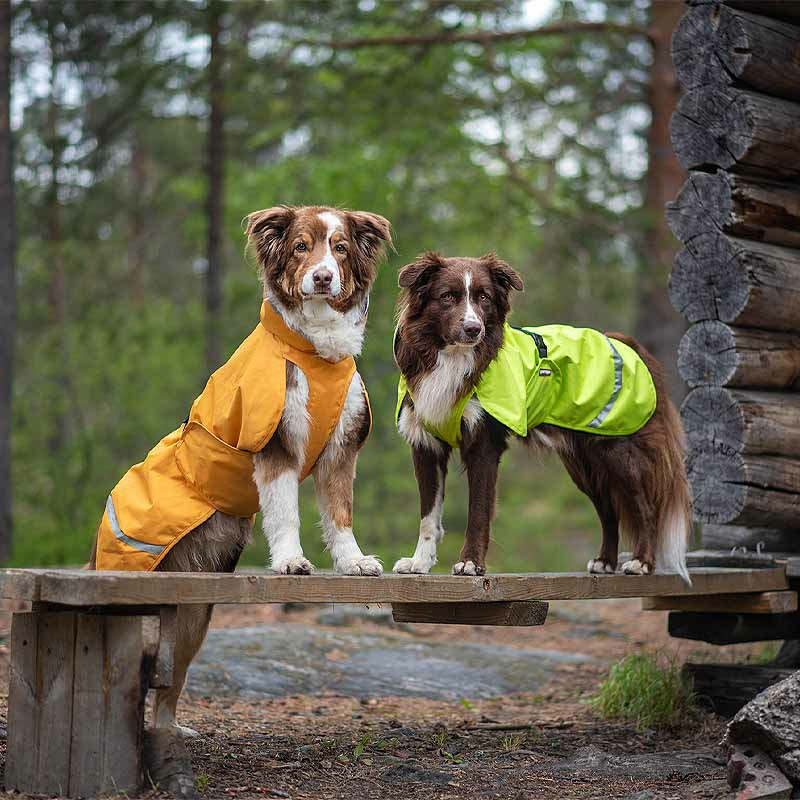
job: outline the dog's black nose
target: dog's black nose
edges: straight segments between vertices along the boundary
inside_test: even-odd
[[[482,326],[480,322],[472,320],[463,323],[463,330],[466,336],[472,339],[476,338],[482,333]]]
[[[314,272],[312,277],[315,289],[325,289],[329,288],[332,282],[333,278],[332,272],[326,269],[319,269]]]

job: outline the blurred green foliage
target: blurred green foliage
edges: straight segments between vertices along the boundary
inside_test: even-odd
[[[420,3],[410,0],[328,3],[240,2],[225,6],[225,264],[224,353],[230,353],[257,323],[260,293],[255,267],[245,259],[241,220],[249,211],[282,203],[330,204],[382,213],[394,223],[397,250],[382,269],[373,293],[366,349],[358,363],[370,392],[375,424],[357,467],[355,531],[364,550],[379,554],[388,566],[414,549],[419,507],[409,452],[393,427],[396,375],[391,353],[397,269],[425,248],[471,256],[494,249],[518,268],[528,290],[515,300],[514,321],[528,324],[558,321],[624,330],[631,322],[642,218],[639,185],[644,170],[645,82],[649,53],[644,43],[612,33],[534,37],[481,46],[396,47],[338,51],[292,42],[404,32],[531,27],[547,20],[531,3],[485,2]],[[183,419],[207,377],[203,364],[204,308],[206,57],[202,4],[183,2],[49,2],[19,3],[14,32],[20,221],[19,280],[20,309],[13,451],[16,566],[84,562],[107,495],[124,471]],[[573,488],[556,458],[532,456],[518,444],[504,460],[490,562],[492,570],[580,569],[596,546],[599,528],[589,502]],[[440,569],[455,561],[466,519],[466,482],[454,462],[449,481]],[[563,2],[546,6],[550,17],[643,22],[647,3]],[[311,484],[302,490],[303,547],[319,567],[330,566],[322,551]],[[63,267],[65,322],[53,319],[54,268]],[[258,530],[243,562],[263,565],[267,548]]]

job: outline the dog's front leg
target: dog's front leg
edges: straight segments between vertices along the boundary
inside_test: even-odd
[[[377,576],[382,574],[383,569],[379,560],[373,555],[364,555],[356,541],[352,529],[353,503],[353,488],[357,452],[354,445],[351,451],[345,448],[336,459],[322,458],[313,471],[318,504],[320,510],[324,541],[331,554],[335,571],[344,574]]]
[[[469,490],[469,501],[468,520],[464,543],[458,561],[453,567],[453,573],[459,575],[481,575],[485,573],[488,546],[495,509],[496,490],[500,458],[506,448],[507,429],[487,416],[481,426],[461,445],[461,455],[467,471]]]
[[[444,535],[444,529],[442,519],[446,477],[449,457],[451,449],[448,445],[429,436],[423,443],[412,443],[412,457],[419,490],[420,502],[420,525],[418,542],[413,557],[398,559],[393,570],[398,573],[428,573],[437,562],[437,548]]]
[[[263,517],[263,529],[268,542],[272,569],[283,574],[310,574],[313,570],[313,564],[304,556],[300,541],[299,493],[299,466],[283,447],[277,437],[273,437],[268,446],[254,457],[254,477],[258,489],[260,505]]]

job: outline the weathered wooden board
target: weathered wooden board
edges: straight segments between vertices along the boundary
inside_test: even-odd
[[[716,167],[737,172],[781,180],[793,180],[800,177],[800,138],[796,136],[800,125],[800,104],[748,91],[713,86],[690,91],[681,98],[670,123],[670,135],[674,150],[683,166],[689,169]]]
[[[800,553],[800,528],[792,529],[735,526],[725,525],[707,524],[702,527],[701,538],[703,548],[710,550],[718,550],[729,552],[734,548],[746,548],[751,551],[755,551],[760,545],[766,553]]]
[[[76,614],[70,611],[42,614],[15,614],[12,623],[12,646],[9,694],[8,729],[8,757],[6,771],[6,788],[19,790],[26,793],[58,796],[68,794],[70,770],[70,746],[72,730],[72,703]]]
[[[688,242],[675,258],[669,284],[669,297],[674,308],[691,322],[715,320],[741,326],[795,332],[800,330],[800,252],[795,249],[718,234],[700,234]]]
[[[540,601],[518,601],[512,602],[437,603],[392,603],[393,620],[400,622],[508,626],[536,626],[543,625],[547,617],[548,603]]]
[[[800,638],[800,614],[796,612],[792,613],[771,615],[753,614],[723,614],[684,612],[670,612],[668,619],[668,630],[671,637],[702,641],[719,645]]]
[[[701,235],[716,235],[720,233],[790,247],[800,247],[800,188],[783,184],[757,180],[720,171],[716,173],[691,172],[675,200],[667,203],[667,219],[671,230],[681,242],[686,243]]]
[[[788,393],[746,391],[717,387],[699,387],[690,392],[680,407],[690,449],[716,443],[743,454],[766,454],[796,457],[800,454],[800,393]]]
[[[683,670],[691,679],[699,702],[710,707],[718,713],[725,716],[732,716],[744,705],[765,689],[793,674],[793,670],[765,665],[723,664],[704,664],[686,663]]]
[[[488,575],[477,577],[442,575],[386,575],[378,578],[345,576],[326,573],[298,576],[261,573],[176,573],[92,572],[80,570],[32,570],[39,584],[33,588],[43,602],[70,606],[167,605],[186,603],[271,603],[294,602],[317,603],[343,602],[360,603],[404,603],[585,599],[682,594],[707,594],[779,590],[788,588],[784,571],[777,567],[763,570],[701,568],[692,572],[692,584],[688,585],[675,574],[658,573],[646,576],[624,575],[592,575],[585,573],[536,573]],[[20,584],[14,578],[15,570],[1,570],[0,575],[0,597],[28,599],[17,595]]]
[[[766,527],[800,527],[800,461],[777,456],[744,455],[721,443],[710,442],[706,447],[695,446],[688,452],[686,464],[693,497],[693,512],[696,520],[705,523],[725,524]]]
[[[673,596],[642,598],[642,610],[728,613],[772,614],[798,611],[798,594],[792,591],[745,594],[715,595],[700,597]]]
[[[761,92],[790,99],[800,99],[800,29],[796,25],[721,5],[705,5],[691,8],[679,21],[672,38],[672,56],[678,80],[687,91],[712,85],[727,86],[736,83],[743,83]]]

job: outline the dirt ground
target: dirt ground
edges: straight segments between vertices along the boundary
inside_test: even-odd
[[[724,761],[717,745],[724,730],[724,719],[701,711],[674,730],[636,730],[633,725],[599,719],[586,702],[605,675],[609,663],[633,652],[659,651],[676,660],[746,661],[765,657],[764,645],[715,647],[668,639],[664,612],[640,612],[638,600],[553,602],[546,626],[528,629],[423,625],[392,627],[367,619],[349,620],[348,627],[367,630],[380,624],[383,635],[441,641],[496,643],[515,647],[580,653],[594,657],[590,663],[553,665],[552,679],[536,694],[520,694],[481,700],[437,701],[416,697],[355,698],[332,695],[236,699],[184,694],[179,719],[202,735],[189,741],[199,792],[207,798],[288,798],[322,800],[477,798],[572,800],[627,798],[631,800],[708,800],[731,797],[724,779]],[[283,609],[277,606],[217,607],[213,626],[233,628],[280,622],[316,625],[320,607]],[[7,639],[1,640],[0,659],[7,663]],[[5,686],[0,711],[5,718]]]

